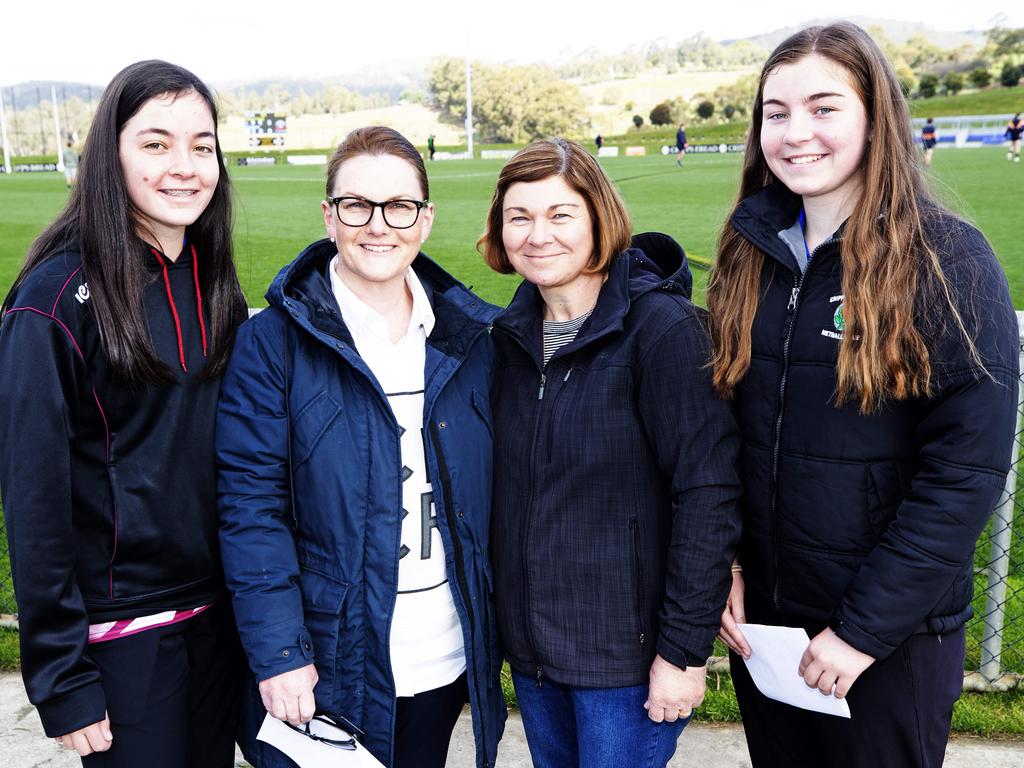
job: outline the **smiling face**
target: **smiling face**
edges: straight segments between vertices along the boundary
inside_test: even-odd
[[[413,226],[405,229],[394,229],[384,220],[381,209],[375,208],[369,223],[358,227],[348,226],[338,220],[334,205],[324,202],[322,208],[327,234],[335,240],[339,256],[338,275],[357,296],[365,297],[371,293],[404,287],[405,274],[431,230],[434,213],[432,204],[425,205]],[[396,200],[422,200],[424,195],[416,169],[406,160],[391,154],[377,155],[361,154],[344,161],[338,169],[334,179],[331,197],[357,197],[376,202]]]
[[[125,123],[119,136],[119,157],[128,195],[134,207],[139,235],[150,244],[162,249],[169,257],[176,257],[187,226],[193,224],[209,204],[219,179],[220,167],[216,154],[215,126],[211,112],[204,99],[194,91],[181,94],[167,94],[150,99]]]
[[[838,202],[844,208],[851,207],[859,196],[863,178],[862,162],[869,135],[868,117],[863,103],[848,74],[842,67],[817,54],[810,54],[794,63],[781,66],[766,78],[763,90],[763,116],[761,128],[761,148],[771,172],[793,192],[803,197]]]
[[[521,182],[510,185],[503,200],[502,242],[512,267],[520,276],[542,289],[563,288],[572,289],[573,284],[593,279],[593,275],[585,272],[592,262],[594,254],[593,224],[586,202],[582,196],[568,185],[562,177],[557,175],[535,182]]]

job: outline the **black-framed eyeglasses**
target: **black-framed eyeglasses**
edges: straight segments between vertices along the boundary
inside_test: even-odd
[[[328,198],[327,202],[333,206],[340,222],[349,227],[362,227],[369,223],[376,208],[381,209],[385,223],[390,227],[396,229],[410,228],[417,222],[421,209],[427,206],[429,202],[410,199],[396,199],[383,202],[377,202],[356,196],[341,196],[343,197]]]
[[[356,743],[362,741],[366,733],[343,716],[318,709],[310,722],[305,723],[301,726],[295,726],[285,721],[285,725],[295,731],[304,735],[313,740],[335,748],[351,751],[356,749]]]

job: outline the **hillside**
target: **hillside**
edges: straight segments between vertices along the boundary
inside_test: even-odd
[[[944,49],[953,49],[968,44],[980,49],[987,41],[985,33],[976,31],[950,31],[938,30],[920,21],[904,21],[856,15],[833,15],[808,19],[795,25],[784,27],[765,34],[754,36],[746,39],[772,50],[788,36],[808,26],[822,25],[841,20],[851,21],[865,29],[876,27],[881,29],[889,40],[897,44],[903,44],[912,37],[919,34],[924,36],[930,43]],[[936,17],[939,24],[942,17]]]
[[[689,100],[700,93],[710,93],[720,86],[730,84],[742,76],[752,73],[754,69],[742,69],[723,71],[682,71],[669,74],[663,66],[631,78],[613,80],[581,86],[592,122],[592,133],[609,135],[622,134],[631,128],[633,114],[639,114],[647,123],[651,109],[657,104],[667,99],[682,97]]]

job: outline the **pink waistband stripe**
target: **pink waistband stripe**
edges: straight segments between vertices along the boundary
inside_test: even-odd
[[[194,609],[174,611],[167,611],[131,619],[124,619],[90,625],[88,643],[91,644],[113,640],[133,635],[145,631],[178,623],[189,619],[210,608],[213,604],[208,604]]]

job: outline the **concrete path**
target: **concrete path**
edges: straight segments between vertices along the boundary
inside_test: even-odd
[[[75,755],[58,747],[53,740],[44,737],[37,714],[27,699],[18,673],[0,673],[0,765],[4,768],[80,768],[81,764]],[[693,724],[684,731],[677,754],[670,764],[671,768],[750,768],[741,727],[737,725],[709,725]],[[1004,742],[958,737],[950,743],[945,764],[947,768],[1022,768],[1024,764],[1024,741]],[[505,735],[500,745],[496,768],[529,768],[531,764],[521,722],[514,714],[507,723]],[[464,712],[454,734],[447,768],[474,768],[473,744],[468,712]],[[239,755],[238,766],[246,766]]]

